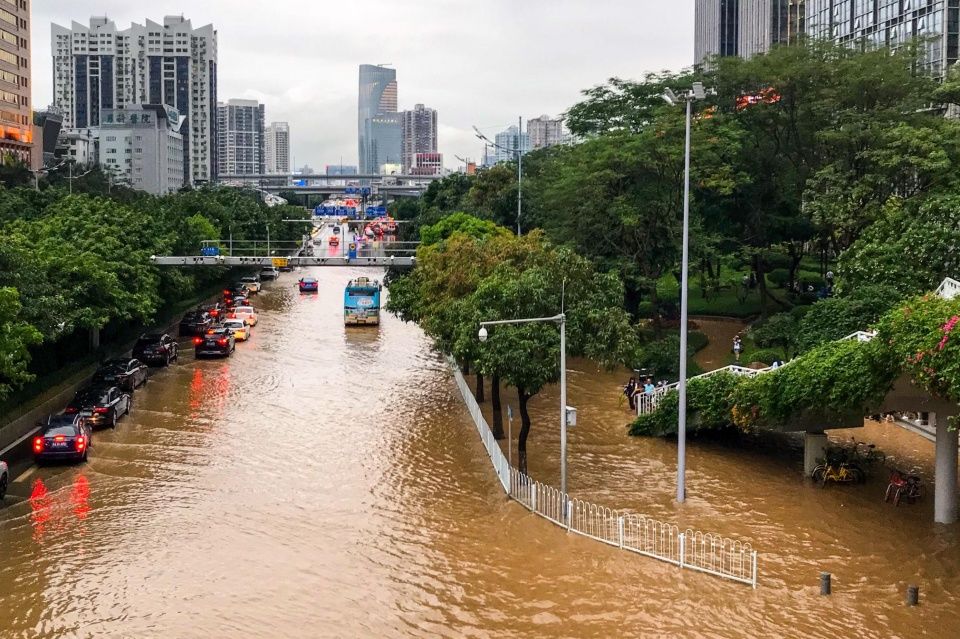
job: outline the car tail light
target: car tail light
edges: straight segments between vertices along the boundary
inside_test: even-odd
[[[66,437],[62,435],[58,435],[54,437],[54,441],[57,442],[61,442],[65,441]]]
[[[223,295],[229,296],[231,293],[232,292],[228,289],[224,289],[223,293],[225,294]]]
[[[219,311],[217,310],[211,310],[210,313],[211,317],[218,317],[219,315]]]
[[[202,338],[199,337],[195,337],[193,341],[195,345],[199,345],[203,342]]]
[[[102,407],[98,407],[94,408],[93,412],[99,414],[106,414],[109,410],[108,408]]]
[[[44,438],[39,436],[34,438],[33,444],[33,448],[34,452],[41,452],[44,447]]]
[[[219,339],[218,342],[218,344],[222,346],[226,346],[228,344],[228,340],[226,339]]]
[[[72,407],[67,407],[64,411],[65,414],[74,414],[79,412],[79,409],[71,406]]]
[[[75,441],[76,450],[81,452],[85,449],[86,445],[86,438],[82,436],[78,436]]]

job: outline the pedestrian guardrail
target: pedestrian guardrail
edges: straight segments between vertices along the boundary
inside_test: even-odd
[[[758,554],[749,544],[714,534],[685,529],[635,513],[612,509],[574,498],[549,485],[537,481],[510,465],[487,423],[465,379],[454,361],[448,358],[460,393],[473,420],[502,487],[507,495],[535,514],[568,531],[626,551],[649,557],[687,569],[701,572],[756,587],[758,576]]]

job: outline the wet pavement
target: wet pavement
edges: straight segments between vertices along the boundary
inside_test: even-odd
[[[570,434],[570,489],[574,496],[750,541],[760,554],[760,588],[750,588],[618,551],[558,529],[505,499],[442,361],[419,329],[385,314],[380,328],[345,328],[342,324],[342,290],[349,278],[382,273],[351,268],[316,268],[320,294],[300,295],[295,286],[299,274],[284,274],[254,300],[261,318],[252,338],[229,359],[194,361],[188,347],[178,364],[154,374],[116,431],[96,432],[88,465],[20,469],[0,513],[0,637],[641,637],[947,637],[960,636],[958,528],[932,525],[932,499],[896,509],[881,503],[887,474],[879,468],[866,486],[816,488],[801,478],[801,455],[788,438],[697,439],[689,446],[689,500],[681,507],[673,502],[675,445],[669,441],[628,438],[624,426],[630,418],[618,398],[625,372],[600,372],[587,362],[572,362],[570,403],[579,408],[579,424]],[[531,402],[530,472],[538,479],[558,482],[557,394],[550,388]],[[930,479],[933,444],[888,424],[869,424],[865,429],[833,436],[868,439]],[[922,606],[910,609],[902,605],[907,583],[920,583]],[[834,596],[818,596],[820,570],[834,572]]]

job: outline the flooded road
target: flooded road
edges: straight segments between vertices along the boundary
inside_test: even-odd
[[[618,403],[623,374],[598,372],[587,362],[572,363],[570,401],[581,413],[570,437],[570,491],[580,498],[747,540],[761,553],[759,590],[637,557],[564,532],[504,498],[447,370],[418,328],[385,315],[380,329],[346,330],[342,324],[342,290],[348,279],[371,272],[330,267],[312,271],[320,280],[320,295],[300,295],[289,273],[254,299],[261,318],[252,338],[228,360],[195,361],[187,350],[180,363],[157,373],[135,397],[133,413],[114,431],[97,432],[87,466],[41,468],[15,482],[0,512],[0,637],[642,637],[960,637],[958,528],[934,527],[931,499],[912,507],[882,505],[885,472],[864,487],[819,489],[801,481],[801,454],[764,440],[696,440],[690,446],[689,500],[683,507],[673,504],[675,447],[670,441],[629,439],[623,428],[629,417]],[[557,397],[550,388],[531,402],[530,473],[540,480],[558,482]],[[888,424],[874,424],[856,434],[930,473],[933,446]],[[901,604],[907,582],[921,584],[922,606],[910,610]],[[819,570],[834,572],[834,596],[821,599],[817,587]]]

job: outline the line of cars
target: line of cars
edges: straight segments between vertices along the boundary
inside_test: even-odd
[[[148,382],[148,365],[167,367],[179,360],[180,343],[168,333],[145,333],[138,339],[132,350],[132,356],[105,361],[98,368],[89,385],[79,390],[61,414],[49,416],[32,442],[33,458],[39,464],[50,461],[87,461],[94,428],[116,428],[118,421],[132,411],[134,391]],[[208,355],[229,356],[235,349],[236,341],[250,340],[252,328],[259,320],[249,300],[249,296],[261,290],[259,276],[250,276],[224,289],[222,301],[204,305],[184,315],[179,325],[180,337],[192,336],[196,358]],[[9,482],[7,464],[0,462],[0,500]]]

